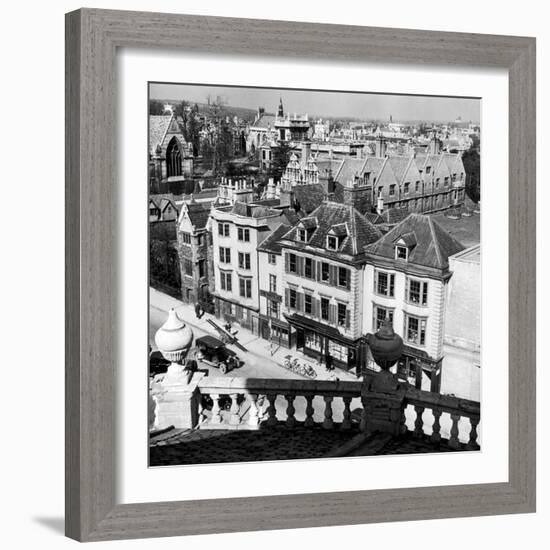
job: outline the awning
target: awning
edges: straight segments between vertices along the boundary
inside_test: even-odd
[[[356,341],[350,339],[341,334],[335,327],[328,326],[313,319],[296,314],[288,315],[285,314],[286,320],[292,325],[304,329],[314,331],[330,339],[339,341],[341,343],[348,346],[355,346]]]

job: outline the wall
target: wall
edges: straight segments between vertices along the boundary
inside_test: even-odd
[[[272,4],[246,1],[228,3],[222,0],[204,0],[199,3],[159,0],[62,0],[51,4],[30,0],[24,3],[8,2],[3,9],[2,25],[3,79],[1,90],[4,102],[3,123],[2,144],[4,152],[25,139],[28,125],[21,123],[26,112],[40,113],[40,126],[47,134],[47,140],[33,149],[33,164],[47,169],[25,189],[33,198],[28,204],[30,220],[44,220],[37,234],[34,223],[21,226],[17,209],[8,209],[2,218],[3,228],[27,227],[27,241],[38,244],[29,255],[19,239],[4,239],[4,257],[9,259],[2,270],[3,292],[2,334],[7,358],[29,348],[29,333],[23,329],[35,315],[40,329],[33,331],[33,344],[41,353],[21,357],[10,366],[3,365],[10,386],[3,393],[3,402],[9,424],[5,425],[2,464],[2,541],[7,548],[40,548],[44,550],[64,550],[78,546],[62,536],[63,514],[63,318],[64,144],[64,13],[84,5],[113,9],[167,11],[239,17],[276,18],[335,23],[538,36],[538,98],[550,96],[550,44],[545,3],[533,0],[495,3],[465,0],[453,6],[452,17],[439,0],[425,0],[421,7],[406,0],[394,0],[389,10],[384,6],[341,0],[338,4],[316,3],[314,10],[308,2],[280,0],[274,10]],[[180,549],[195,550],[214,547],[229,550],[292,548],[326,549],[369,546],[387,549],[417,550],[444,545],[449,550],[487,546],[508,550],[524,547],[529,540],[534,548],[543,548],[550,516],[547,467],[539,470],[538,514],[413,522],[224,535],[108,543],[85,548]],[[550,188],[541,182],[550,180],[549,164],[539,161],[550,148],[549,134],[542,129],[538,138],[539,280],[547,278],[550,265],[550,216],[542,216],[545,205],[550,203]],[[548,285],[539,285],[539,327],[541,337],[550,332],[548,316],[543,314],[550,295]],[[547,369],[539,369],[539,420],[550,415],[550,400],[541,397],[550,380]],[[5,163],[4,182],[19,182],[21,177],[21,162]],[[539,437],[539,466],[550,461],[550,437]],[[538,127],[548,126],[550,102],[538,99]],[[40,273],[40,292],[24,293],[20,289],[36,288],[36,273]],[[546,338],[539,338],[541,357]],[[32,262],[32,266],[17,268],[24,261]],[[539,434],[547,433],[541,421]],[[441,544],[429,544],[428,537]]]

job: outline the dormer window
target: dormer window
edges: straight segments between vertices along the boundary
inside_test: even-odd
[[[409,255],[411,251],[416,245],[416,238],[414,232],[410,232],[400,236],[394,241],[395,247],[395,260],[403,260],[407,261],[409,259]]]
[[[395,257],[396,259],[407,260],[408,258],[409,249],[405,246],[396,245],[395,250]]]
[[[317,227],[317,222],[316,218],[305,218],[300,221],[297,231],[297,237],[298,241],[303,242],[309,242],[315,231]]]
[[[348,234],[347,226],[344,222],[331,227],[327,235],[327,240],[326,245],[328,250],[338,250],[342,245],[344,241]]]
[[[327,248],[331,250],[336,250],[339,248],[338,245],[338,238],[335,236],[329,235],[327,238]]]

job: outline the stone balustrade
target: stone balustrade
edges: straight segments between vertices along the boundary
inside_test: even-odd
[[[299,424],[308,427],[321,426],[325,429],[352,430],[365,430],[367,409],[362,406],[361,393],[363,386],[362,381],[339,381],[203,377],[193,381],[197,398],[189,402],[198,409],[196,413],[188,416],[199,418],[198,425],[189,427],[204,429],[257,429],[261,426],[274,427],[283,424],[289,429]],[[401,431],[411,430],[416,436],[428,436],[435,444],[445,437],[452,448],[459,448],[461,443],[472,449],[478,449],[478,428],[480,420],[480,406],[477,402],[415,389],[407,385],[402,391],[403,397],[401,415],[398,421]]]

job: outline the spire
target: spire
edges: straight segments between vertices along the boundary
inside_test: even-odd
[[[280,97],[280,101],[278,109],[277,115],[279,118],[283,118],[284,116],[284,111],[283,106],[282,97]]]

